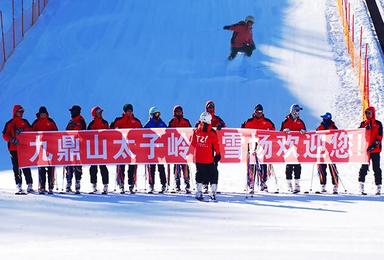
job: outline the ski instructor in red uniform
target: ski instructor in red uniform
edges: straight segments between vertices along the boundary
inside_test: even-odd
[[[194,153],[194,157],[196,165],[196,187],[197,185],[196,199],[203,200],[203,192],[202,194],[203,184],[207,185],[211,183],[211,200],[216,201],[216,195],[218,179],[218,172],[216,169],[216,164],[221,160],[220,149],[218,139],[216,132],[212,127],[211,122],[212,118],[211,114],[207,112],[203,112],[200,116],[200,122],[198,127],[194,131],[191,144],[195,149]]]
[[[241,21],[236,24],[224,26],[223,29],[228,30],[234,31],[231,38],[231,52],[227,60],[231,60],[235,58],[238,52],[243,52],[246,56],[250,57],[255,49],[255,45],[253,40],[252,27],[254,23],[254,16],[247,16],[244,21]]]

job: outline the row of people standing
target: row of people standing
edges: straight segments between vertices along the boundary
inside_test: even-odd
[[[40,108],[32,125],[23,117],[24,109],[19,105],[14,105],[12,119],[6,123],[3,132],[3,139],[7,141],[13,167],[17,189],[22,192],[21,172],[24,174],[28,192],[33,191],[31,172],[29,168],[19,169],[17,159],[17,135],[23,131],[57,131],[58,129],[53,119],[51,119],[45,106]],[[81,114],[81,106],[75,105],[70,108],[71,118],[65,130],[87,130],[130,128],[143,128],[141,121],[133,115],[133,104],[124,104],[122,116],[118,117],[109,125],[102,115],[103,109],[99,106],[92,108],[91,112],[93,119],[88,126]],[[372,161],[377,189],[377,193],[380,194],[381,186],[381,179],[380,158],[382,135],[382,126],[380,121],[376,120],[374,107],[369,107],[365,112],[366,119],[361,123],[360,127],[366,128],[370,135],[368,152]],[[167,125],[160,117],[161,113],[156,107],[151,107],[149,111],[149,120],[143,127],[148,128],[181,127],[191,127],[190,121],[184,117],[183,108],[179,104],[173,108],[173,117]],[[290,106],[290,111],[281,125],[280,130],[287,133],[291,131],[298,131],[304,134],[306,130],[305,124],[300,117],[300,112],[303,108],[296,104]],[[264,110],[262,104],[257,104],[251,118],[244,122],[241,127],[255,129],[276,130],[274,123],[264,116]],[[117,165],[117,180],[121,193],[125,192],[125,170],[127,169],[129,191],[133,194],[136,181],[137,165],[130,164],[128,165]],[[295,193],[300,192],[301,164],[287,164],[285,172],[289,190]],[[327,165],[330,170],[333,186],[333,192],[337,194],[338,184],[338,175],[336,165],[332,164],[318,164],[318,171],[323,192],[325,191]],[[66,191],[72,191],[72,181],[75,176],[75,192],[80,192],[80,183],[82,175],[82,166],[66,166]],[[103,193],[108,193],[108,168],[104,165],[91,165],[90,172],[93,192],[97,192],[97,173],[100,168],[103,185]],[[148,181],[151,193],[154,187],[156,166],[159,172],[162,192],[166,189],[167,181],[164,164],[150,164],[147,169],[149,173]],[[46,193],[45,184],[48,175],[48,192],[52,193],[55,167],[39,167],[39,192]],[[173,173],[175,177],[176,189],[180,191],[181,179],[181,171],[183,174],[186,193],[190,193],[190,177],[188,164],[174,165]],[[215,104],[212,100],[206,102],[205,111],[211,115],[210,126],[219,130],[227,125],[215,112]],[[317,130],[337,129],[330,113],[325,113]],[[267,190],[266,184],[268,173],[267,164],[260,164],[260,190]],[[360,191],[364,194],[364,184],[368,169],[368,165],[362,165],[359,172]],[[248,181],[249,191],[254,192],[254,182]],[[204,193],[208,193],[208,183],[203,183]],[[253,180],[256,172],[251,172],[253,178],[247,180]],[[217,163],[216,161],[216,174],[218,177]],[[194,127],[198,127],[198,121]]]

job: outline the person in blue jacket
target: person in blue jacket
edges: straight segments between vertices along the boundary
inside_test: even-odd
[[[162,186],[160,193],[164,193],[166,189],[166,182],[167,184],[166,177],[165,168],[163,164],[150,164],[148,167],[149,167],[149,179],[148,177],[149,185],[149,193],[153,193],[154,191],[155,177],[156,165],[158,169]],[[145,124],[144,128],[167,128],[167,126],[164,122],[160,117],[160,112],[158,108],[156,107],[151,107],[149,110],[149,121]]]

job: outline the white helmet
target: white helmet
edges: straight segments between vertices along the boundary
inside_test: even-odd
[[[211,124],[212,117],[210,113],[206,112],[203,112],[200,116],[200,122],[207,123],[207,124]]]
[[[248,15],[245,19],[246,24],[248,22],[250,22],[254,23],[255,20],[254,17],[249,15],[249,17]]]
[[[156,107],[154,106],[150,108],[149,111],[149,116],[153,116],[153,114],[158,113],[160,113],[159,109]]]

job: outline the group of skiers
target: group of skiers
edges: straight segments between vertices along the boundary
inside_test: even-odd
[[[217,190],[218,176],[218,164],[221,158],[218,139],[216,132],[227,125],[215,112],[215,103],[209,99],[206,103],[205,109],[195,126],[191,144],[194,148],[194,155],[196,166],[196,198],[203,199],[203,193],[208,193],[209,185],[211,189],[211,198],[215,199]],[[110,124],[102,117],[103,110],[99,105],[91,109],[93,120],[87,125],[81,113],[81,106],[75,105],[69,109],[71,118],[65,130],[87,130],[134,128],[141,128],[192,127],[190,121],[184,117],[183,108],[177,104],[173,109],[173,117],[167,125],[161,118],[160,110],[156,107],[150,107],[149,112],[149,121],[143,126],[140,120],[133,115],[133,104],[124,104],[122,116],[118,117]],[[7,142],[18,192],[23,194],[22,185],[22,172],[27,184],[27,192],[33,192],[31,170],[27,168],[19,169],[17,155],[18,135],[24,131],[59,131],[55,122],[50,116],[45,106],[40,107],[36,115],[36,119],[31,125],[23,116],[24,110],[21,105],[15,105],[13,109],[13,117],[6,124],[3,131],[3,138]],[[381,193],[382,176],[380,165],[380,154],[382,147],[383,128],[381,122],[376,119],[374,107],[369,107],[365,112],[365,120],[360,124],[360,128],[366,128],[369,134],[369,146],[367,151],[370,157],[377,187],[376,195]],[[280,130],[286,133],[297,131],[303,134],[307,131],[305,124],[300,117],[300,112],[303,108],[296,104],[292,104],[289,113],[281,125]],[[264,115],[264,110],[262,104],[257,104],[251,117],[242,124],[242,128],[270,130],[276,130],[274,123]],[[130,164],[128,165],[117,165],[117,172],[116,181],[121,193],[125,193],[125,171],[127,167],[129,193],[134,193],[138,165]],[[253,194],[255,187],[255,175],[258,174],[260,190],[267,192],[268,164],[261,164],[257,167],[250,167],[248,182],[249,193]],[[53,192],[55,167],[38,167],[39,179],[39,186],[38,190],[41,194]],[[294,193],[300,192],[301,164],[287,164],[285,172],[288,190]],[[326,192],[326,185],[327,167],[329,168],[332,180],[334,194],[338,194],[338,185],[339,181],[338,172],[335,164],[318,164],[318,170],[322,192]],[[164,164],[151,164],[145,167],[148,173],[149,192],[154,193],[155,176],[156,166],[160,176],[161,187],[160,194],[167,189],[167,179]],[[93,165],[89,168],[93,193],[97,192],[97,178],[98,168],[100,170],[104,187],[102,193],[107,195],[109,180],[108,168],[104,165]],[[181,173],[183,173],[186,194],[191,192],[190,175],[190,170],[187,164],[174,165],[173,172],[177,191],[181,191]],[[79,194],[82,175],[82,166],[66,166],[66,192],[72,192],[72,179],[75,178],[75,192]],[[321,116],[322,120],[316,130],[322,130],[337,129],[331,114],[328,112]],[[360,192],[365,196],[364,184],[369,165],[363,164],[360,169],[359,174]],[[48,192],[46,188],[46,180],[48,176]]]

